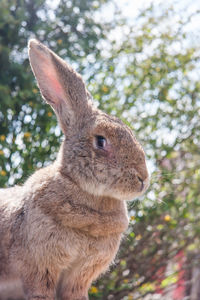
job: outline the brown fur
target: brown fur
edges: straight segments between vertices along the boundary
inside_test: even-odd
[[[93,281],[102,273],[106,271],[116,255],[122,235],[128,225],[128,221],[126,205],[124,200],[130,200],[144,192],[148,184],[148,175],[146,167],[144,152],[129,128],[118,119],[107,115],[92,106],[91,98],[84,85],[81,76],[77,73],[54,53],[36,40],[30,40],[29,45],[29,53],[31,65],[42,94],[45,99],[54,109],[66,138],[61,146],[57,159],[53,164],[36,172],[21,186],[0,190],[0,283],[5,286],[17,281],[24,292],[26,299],[45,299],[88,300],[88,289]],[[105,137],[107,141],[105,149],[99,149],[95,143],[97,135]],[[2,292],[0,284],[0,299],[5,299]]]

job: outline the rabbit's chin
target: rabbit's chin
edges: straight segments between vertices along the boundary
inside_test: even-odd
[[[114,198],[118,200],[125,201],[130,201],[135,199],[143,194],[143,190],[142,192],[136,192],[138,191],[126,193],[118,191],[118,190],[106,188],[105,185],[101,184],[98,184],[98,186],[96,186],[93,184],[83,184],[82,187],[82,189],[88,193],[97,197],[107,197]]]

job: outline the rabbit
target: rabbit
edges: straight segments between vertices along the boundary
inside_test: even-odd
[[[64,140],[61,145],[56,159],[52,164],[37,171],[21,186],[16,186],[0,190],[0,286],[19,281],[24,294],[25,299],[40,299],[88,300],[88,290],[92,282],[108,269],[114,260],[120,244],[122,237],[128,226],[128,218],[126,201],[134,199],[144,193],[148,186],[149,178],[144,151],[128,126],[116,117],[108,115],[95,107],[83,81],[82,77],[63,60],[47,47],[35,39],[30,39],[28,46],[30,63],[43,98],[54,110],[64,135]]]

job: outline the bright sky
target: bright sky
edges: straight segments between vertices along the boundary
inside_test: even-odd
[[[139,10],[149,6],[152,3],[156,3],[159,7],[159,3],[162,6],[166,4],[167,6],[172,5],[174,6],[178,14],[183,14],[181,13],[189,14],[198,10],[200,10],[200,1],[198,0],[166,0],[118,0],[114,0],[118,6],[120,6],[124,15],[125,16],[129,18],[134,18],[137,14]],[[192,25],[196,28],[196,29],[200,27],[200,20],[195,19]]]
[[[169,8],[169,5],[173,5],[175,8],[177,12],[177,14],[190,14],[195,11],[200,10],[200,0],[114,0],[114,1],[118,7],[120,7],[122,12],[125,17],[132,19],[137,15],[139,10],[149,6],[152,3],[156,3],[159,7],[159,4],[163,6],[163,5],[167,5]],[[105,7],[107,8],[103,10],[103,14],[104,18],[108,21],[113,18],[113,7],[111,3]],[[56,8],[60,0],[47,0],[47,4],[54,9]],[[199,29],[200,27],[200,19],[195,18],[192,23],[192,28]]]
[[[175,0],[177,1],[171,0],[167,0],[169,1],[163,0],[114,0],[121,8],[122,6],[123,13],[128,17],[133,17],[136,13],[137,15],[138,9],[139,9],[147,7],[150,3],[164,4],[167,3],[167,5],[171,4],[175,5],[176,8],[177,6],[177,11],[180,10],[184,10],[188,12],[194,11],[195,10],[200,9],[200,1],[198,0]]]
[[[114,0],[114,3],[121,9],[122,14],[125,18],[129,19],[130,23],[134,23],[136,17],[141,9],[148,7],[152,3],[156,4],[159,10],[159,6],[169,8],[167,7],[173,6],[173,7],[177,13],[177,17],[181,18],[190,15],[198,10],[200,11],[200,0]],[[95,17],[97,21],[101,21],[103,15],[104,20],[108,22],[115,18],[114,11],[114,7],[111,1],[107,3],[102,9],[100,13],[96,13]],[[196,35],[200,35],[200,20],[199,16],[195,16],[197,17],[193,17],[188,26],[185,26],[185,31],[191,32],[192,30]],[[116,33],[116,39],[119,38],[120,40],[120,34]],[[56,0],[54,1],[60,1]]]

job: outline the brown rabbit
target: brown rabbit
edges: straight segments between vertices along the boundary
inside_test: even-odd
[[[123,232],[127,229],[128,221],[126,205],[124,200],[130,200],[140,195],[146,190],[148,183],[148,176],[143,149],[137,141],[129,128],[118,119],[102,112],[94,107],[81,77],[65,62],[45,46],[36,40],[29,40],[29,55],[31,65],[43,97],[54,109],[65,137],[55,162],[51,165],[36,172],[21,186],[0,190],[0,286],[6,286],[14,282],[20,283],[26,299],[47,299],[84,300],[88,299],[88,289],[93,281],[102,273],[106,271],[116,255]]]

